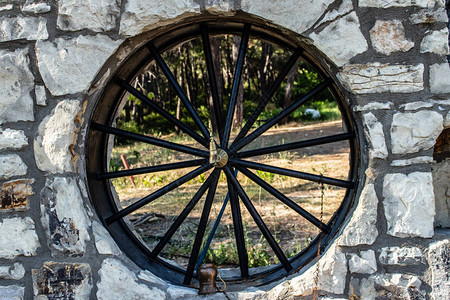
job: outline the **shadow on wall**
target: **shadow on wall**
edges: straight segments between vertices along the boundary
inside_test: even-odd
[[[436,212],[434,224],[435,228],[450,228],[450,187],[448,183],[450,182],[450,128],[445,128],[436,141],[433,156],[432,172],[435,198],[435,204]]]

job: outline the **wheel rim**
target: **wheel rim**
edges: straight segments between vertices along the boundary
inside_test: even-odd
[[[204,257],[205,232],[217,190],[224,188],[219,184],[221,172],[226,175],[226,195],[223,206],[230,205],[235,243],[239,260],[238,272],[234,272],[225,280],[238,286],[249,284],[264,284],[296,271],[314,258],[320,242],[322,250],[338,231],[353,201],[357,179],[356,173],[358,160],[357,137],[351,115],[346,106],[335,83],[310,53],[278,32],[249,22],[230,22],[199,23],[182,26],[155,38],[139,49],[123,65],[105,88],[91,119],[87,141],[87,174],[90,196],[100,218],[122,250],[140,266],[153,272],[172,283],[188,285],[195,282],[199,256]],[[238,95],[250,38],[267,40],[291,50],[291,55],[272,83],[262,95],[239,132],[233,135],[231,130]],[[271,146],[249,149],[256,140],[324,90],[330,91],[340,110],[344,129],[339,133]],[[320,230],[319,234],[303,249],[288,259],[245,190],[238,176],[243,176]],[[209,107],[211,130],[200,116],[163,56],[167,49],[194,38],[201,39],[207,71],[209,88],[213,105]],[[204,173],[210,173],[156,245],[150,249],[135,232],[127,217],[143,207],[156,201],[168,193]],[[343,179],[305,172],[254,161],[253,157],[331,144],[337,142],[348,143],[349,156],[347,178]],[[326,223],[257,175],[255,171],[279,175],[342,188],[344,193],[338,207]],[[197,143],[197,148],[141,133],[133,133],[115,126],[116,120],[123,108],[124,99],[128,93],[132,95]],[[111,171],[109,164],[113,137],[121,137],[191,155],[196,158],[119,171]],[[311,65],[322,78],[321,82],[274,116],[252,130],[260,115],[295,64],[299,60]],[[133,86],[136,77],[150,62],[156,64],[181,101],[190,120],[190,124],[181,121]],[[215,75],[210,36],[236,34],[241,37],[227,106],[214,105],[221,102]],[[112,179],[156,172],[170,172],[184,168],[195,168],[146,196],[124,207],[118,200]],[[186,268],[181,268],[158,256],[203,196],[205,198]],[[249,267],[242,213],[243,207],[247,210],[280,263],[258,271]]]

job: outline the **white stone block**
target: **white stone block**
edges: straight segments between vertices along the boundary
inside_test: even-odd
[[[66,40],[62,38],[58,38],[53,42],[46,42],[38,41],[36,44],[36,52],[39,69],[46,86],[52,95],[60,95],[71,94],[86,91],[89,87],[96,74],[110,56],[114,52],[121,42],[112,40],[108,36],[97,35],[95,36],[80,36],[76,38]]]
[[[433,162],[432,166],[433,186],[433,190],[435,194],[435,207],[436,211],[435,220],[435,227],[440,228],[450,228],[450,163],[450,159],[447,158],[439,162]]]
[[[163,1],[143,0],[130,0],[126,2],[124,12],[122,15],[120,25],[120,34],[124,36],[133,36],[146,31],[156,26],[164,25],[169,23],[173,24],[176,18],[177,19],[190,16],[200,13],[200,6],[195,0],[167,0]]]
[[[418,156],[420,157],[415,157],[410,159],[398,160],[393,160],[390,165],[394,167],[402,167],[411,165],[416,164],[420,164],[424,163],[428,164],[432,162],[433,161],[433,157],[429,156]]]
[[[371,64],[357,64],[345,66],[342,71],[338,73],[337,77],[346,89],[351,92],[357,94],[380,93],[384,92],[395,93],[408,93],[417,92],[423,90],[424,85],[423,80],[424,66],[421,64],[415,66],[413,65],[392,65],[377,63],[373,63]]]
[[[376,274],[369,277],[366,286],[368,287],[367,291],[369,295],[375,295],[377,300],[378,299],[425,299],[425,292],[420,289],[422,282],[417,276],[408,274],[390,273],[385,273],[381,274]],[[414,292],[415,298],[409,297],[411,296],[410,292]],[[375,285],[375,289],[370,288],[371,285]],[[368,291],[373,290],[370,292]]]
[[[9,266],[0,266],[0,279],[7,279],[18,280],[23,278],[25,274],[25,270],[22,264],[17,262],[13,264],[15,265]]]
[[[70,149],[71,146],[75,144],[76,139],[76,135],[79,130],[75,121],[77,116],[81,109],[79,100],[63,100],[54,108],[51,114],[45,117],[39,126],[37,134],[34,143],[34,152],[37,166],[41,170],[56,173],[68,172],[73,171],[74,155]]]
[[[40,106],[46,106],[47,104],[47,98],[46,94],[45,87],[40,85],[36,85],[35,88],[35,90],[36,104]]]
[[[398,265],[403,266],[416,265],[420,265],[425,263],[425,258],[422,251],[416,247],[385,247],[380,249],[379,260],[381,264],[386,265]]]
[[[328,25],[328,26],[318,33],[312,33],[309,37],[313,40],[313,44],[337,65],[340,66],[349,63],[350,59],[359,54],[365,52],[368,48],[367,42],[360,30],[360,24],[357,16],[355,12],[353,12],[337,20]]]
[[[22,6],[22,12],[28,13],[32,13],[37,14],[46,13],[50,11],[51,10],[51,6],[49,4],[45,3],[34,2],[29,0]]]
[[[4,155],[0,155],[0,178],[7,178],[15,176],[21,176],[27,174],[27,167],[19,155],[15,154],[8,154]]]
[[[450,127],[450,111],[446,116],[443,123],[444,128],[446,128]]]
[[[20,149],[27,145],[28,145],[28,141],[23,130],[15,130],[7,128],[5,129],[1,129],[0,127],[0,150],[5,149]]]
[[[69,178],[57,177],[52,179],[47,179],[45,187],[41,192],[41,221],[46,231],[49,245],[53,253],[59,252],[75,256],[83,255],[86,250],[87,243],[90,239],[89,232],[91,222],[83,205],[83,199],[75,179]]]
[[[326,13],[319,23],[315,25],[315,29],[316,28],[322,24],[336,20],[339,17],[341,17],[349,13],[354,9],[352,0],[343,0],[340,6]]]
[[[113,255],[118,255],[121,253],[118,247],[115,243],[114,241],[107,231],[102,225],[95,221],[93,223],[93,230],[95,242],[95,245],[97,250],[100,254]]]
[[[373,7],[380,8],[399,7],[418,6],[424,8],[433,8],[436,2],[436,0],[394,0],[390,1],[370,0],[359,0],[358,3],[359,7]]]
[[[329,0],[319,0],[315,1],[303,0],[277,0],[273,1],[257,0],[241,0],[241,6],[243,11],[262,17],[296,32],[301,33],[312,27],[322,15],[327,8],[333,1]],[[306,9],[308,13],[303,13]],[[297,18],[300,14],[302,18]]]
[[[354,111],[359,111],[378,110],[387,110],[391,109],[392,103],[390,102],[383,103],[381,102],[371,102],[367,104],[362,106],[360,105],[358,105],[354,107]]]
[[[212,14],[226,16],[231,16],[235,15],[236,11],[234,10],[233,9],[233,3],[226,0],[206,0],[205,3],[205,10]]]
[[[8,4],[0,6],[0,12],[4,11],[8,11],[13,9],[13,5],[11,4]]]
[[[360,255],[356,254],[350,254],[349,265],[349,269],[351,273],[370,274],[374,274],[377,270],[377,265],[375,256],[375,252],[372,250],[368,250],[366,251],[360,251]]]
[[[450,81],[447,79],[450,78],[450,67],[448,63],[444,63],[442,64],[435,64],[430,66],[430,91],[433,93],[450,93]]]
[[[416,102],[412,102],[401,105],[400,104],[400,108],[402,108],[408,111],[417,110],[424,108],[429,108],[433,107],[433,104],[428,102],[418,101]]]
[[[0,42],[10,41],[23,39],[30,40],[45,40],[48,38],[47,25],[47,20],[41,17],[37,18],[33,17],[19,17],[15,18],[5,18],[0,21]]]
[[[16,218],[5,218],[0,221],[0,246],[0,258],[4,258],[11,259],[19,255],[28,256],[32,256],[36,255],[36,250],[40,246],[37,234],[36,235],[35,224],[32,219],[28,217],[24,218],[14,217]]]
[[[393,120],[391,128],[391,141],[392,153],[396,154],[413,153],[423,150],[429,149],[433,147],[437,138],[442,131],[443,127],[443,117],[439,113],[432,111],[421,111],[414,113],[398,113],[393,116]]]
[[[420,53],[434,53],[444,55],[449,55],[449,47],[448,43],[449,39],[449,33],[447,27],[439,31],[429,31],[423,39],[420,46]]]
[[[347,261],[345,255],[336,245],[332,245],[320,259],[319,262],[319,278],[318,287],[319,289],[330,293],[339,294],[343,294],[345,289],[347,272]],[[314,288],[314,283],[316,267],[312,266],[304,273],[291,279],[289,289],[293,296],[298,296],[307,293],[312,292]]]
[[[7,286],[0,286],[0,299],[3,300],[23,300],[24,298],[24,294],[25,288],[20,286],[14,285],[11,285]]]
[[[364,244],[366,245],[370,245],[374,243],[378,235],[377,224],[377,213],[378,199],[373,184],[367,184],[364,188],[359,199],[358,205],[350,220],[349,224],[345,226],[345,228],[341,236],[337,239],[337,244],[341,246],[355,246]]]
[[[417,13],[413,14],[409,17],[409,21],[413,24],[430,24],[438,22],[448,23],[447,11],[443,8],[439,8],[437,9],[424,9],[420,11]]]
[[[33,108],[33,101],[30,93],[34,86],[34,77],[30,70],[29,66],[28,49],[19,49],[14,52],[4,50],[0,50],[0,68],[2,71],[0,74],[0,95],[3,95],[0,99],[0,124],[7,122],[28,121],[34,121]]]
[[[450,264],[449,260],[450,256],[450,242],[449,238],[444,240],[432,243],[429,247],[428,258],[428,262],[430,266],[431,274],[431,286],[432,290],[431,295],[432,299],[437,300],[448,300],[450,293]]]
[[[386,146],[384,133],[383,126],[372,113],[368,113],[363,115],[364,127],[366,135],[370,145],[370,151],[369,155],[371,159],[375,158],[382,159],[386,158],[388,155],[388,151]]]
[[[434,200],[434,196],[431,173],[419,172],[414,172],[407,175],[398,173],[385,175],[383,186],[383,193],[384,199],[383,203],[387,222],[387,234],[398,237],[414,237],[431,238],[434,233],[434,226],[433,226],[435,211]]]
[[[406,39],[405,34],[405,30],[401,21],[399,20],[377,20],[374,26],[370,31],[370,35],[374,49],[377,52],[385,55],[389,55],[394,52],[406,52],[414,47],[414,43]]]
[[[107,31],[115,28],[117,19],[119,15],[121,0],[86,0],[82,1],[74,0],[58,0],[58,12],[57,27],[62,30],[75,31],[86,29],[98,32]]]
[[[99,272],[100,280],[97,284],[98,291],[96,295],[99,300],[122,299],[150,299],[155,300],[166,299],[166,294],[161,290],[155,287],[151,288],[143,284],[138,283],[137,280],[136,275],[116,259],[108,258],[103,261],[101,268]]]

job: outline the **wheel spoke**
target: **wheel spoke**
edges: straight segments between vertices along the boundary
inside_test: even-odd
[[[236,191],[228,176],[227,172],[227,182],[230,195],[230,200],[233,222],[234,231],[239,260],[240,270],[241,274],[241,278],[249,278],[248,263],[248,254],[246,248],[241,213],[238,196]],[[236,177],[230,172],[235,179]]]
[[[287,272],[292,271],[292,267],[282,250],[272,235],[259,214],[253,205],[245,192],[242,187],[239,183],[236,178],[234,178],[230,169],[227,165],[224,169],[224,171],[235,189],[260,230],[263,235],[275,253],[281,263]]]
[[[197,260],[203,238],[206,228],[207,223],[209,216],[212,204],[215,194],[220,173],[220,169],[215,169],[211,175],[212,179],[212,183],[209,187],[208,192],[203,209],[199,224],[194,242],[189,260],[189,261],[184,280],[184,285],[189,285],[192,279],[194,270]]]
[[[241,167],[236,167],[237,169],[257,184],[263,188],[275,197],[295,211],[321,230],[327,233],[331,232],[331,228],[327,225],[323,223],[307,211],[290,199],[266,182],[253,173],[246,169]]]
[[[242,160],[236,159],[229,159],[232,165],[239,167],[240,166],[252,169],[288,176],[310,181],[332,185],[347,188],[354,188],[355,183],[351,181],[342,180],[308,173],[304,172],[291,170],[268,165],[259,163]]]
[[[314,146],[336,142],[347,140],[355,137],[354,131],[353,132],[345,133],[328,136],[313,139],[274,146],[268,147],[252,150],[239,152],[234,155],[234,157],[241,158],[251,157],[261,155],[280,152],[283,151],[298,149],[307,147]]]
[[[276,124],[283,119],[289,115],[302,105],[305,103],[318,93],[325,89],[332,84],[332,78],[328,78],[307,93],[308,94],[301,98],[273,117],[266,122],[240,141],[230,147],[227,155],[232,155],[247,145]]]
[[[254,123],[257,119],[277,90],[285,78],[291,70],[297,61],[300,56],[303,52],[303,48],[297,48],[292,55],[284,67],[280,72],[275,80],[271,85],[267,91],[261,97],[258,103],[258,105],[254,110],[242,129],[237,136],[233,143],[235,143],[245,137],[245,136],[252,127]]]
[[[118,220],[135,211],[145,205],[164,195],[185,183],[190,180],[212,168],[212,165],[206,164],[192,171],[158,190],[121,210],[116,213],[105,219],[106,224],[109,225]]]
[[[92,129],[134,140],[173,150],[180,152],[202,157],[207,158],[209,157],[209,153],[207,151],[201,150],[171,142],[165,141],[160,139],[139,134],[108,126],[96,123],[91,123],[91,127]]]
[[[204,164],[209,161],[205,159],[198,159],[196,160],[192,160],[174,163],[164,164],[146,167],[124,170],[113,172],[98,173],[98,178],[99,180],[115,178],[135,175],[151,173],[163,171],[167,171],[172,170],[183,168],[196,166]]]
[[[183,210],[180,214],[175,220],[171,226],[155,247],[150,255],[150,259],[154,259],[158,256],[161,251],[169,241],[173,235],[178,229],[192,210],[201,198],[206,191],[211,185],[212,176],[209,176],[207,180],[203,184]]]
[[[213,128],[217,128],[220,141],[222,138],[223,132],[222,115],[223,115],[221,103],[219,96],[218,87],[216,79],[216,74],[214,68],[211,46],[206,24],[202,24],[202,39],[204,52],[210,87],[213,102],[212,109],[210,109],[211,119]]]
[[[161,69],[175,90],[178,96],[181,100],[185,106],[191,116],[193,120],[200,130],[206,140],[210,140],[210,135],[207,129],[204,124],[201,120],[198,114],[187,97],[185,93],[179,84],[168,66],[155,47],[152,42],[148,42],[147,46],[154,58],[158,65]]]
[[[167,120],[201,144],[207,148],[209,147],[209,142],[204,138],[197,133],[191,128],[183,123],[157,104],[156,102],[150,99],[142,93],[136,89],[127,82],[117,77],[117,83],[121,86],[131,94],[147,104],[152,109],[160,115]]]
[[[250,25],[245,23],[241,41],[239,49],[239,52],[236,64],[233,81],[230,99],[229,106],[227,114],[223,137],[221,141],[221,148],[227,148],[230,135],[232,122],[233,118],[240,84],[243,71],[244,61],[247,51],[248,47],[248,43],[250,31]]]

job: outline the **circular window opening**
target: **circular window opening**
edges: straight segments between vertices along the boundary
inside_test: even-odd
[[[293,273],[317,256],[319,245],[322,251],[340,228],[354,198],[358,163],[357,138],[352,117],[335,82],[324,66],[298,41],[274,29],[256,24],[228,21],[192,23],[175,28],[150,40],[125,61],[104,88],[92,115],[87,138],[87,176],[91,198],[101,220],[123,251],[142,268],[146,268],[172,284],[198,285],[196,270],[201,263],[214,263],[228,286],[262,285]]]

